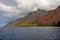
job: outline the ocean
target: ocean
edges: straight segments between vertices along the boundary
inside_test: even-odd
[[[13,28],[5,27],[1,27],[0,30],[0,40],[60,40],[60,28],[58,27],[17,27]]]

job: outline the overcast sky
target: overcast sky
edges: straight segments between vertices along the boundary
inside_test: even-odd
[[[0,0],[0,26],[3,26],[9,22],[17,19],[23,17],[29,12],[35,10],[37,10],[39,8],[43,10],[47,10],[48,11],[54,9],[59,5],[60,5],[60,0]]]

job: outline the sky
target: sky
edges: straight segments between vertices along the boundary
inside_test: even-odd
[[[46,10],[47,11],[52,10],[56,8],[57,8],[58,5],[60,5],[60,0],[0,0],[0,27],[2,27],[10,22],[14,21],[25,16],[30,12],[32,11],[36,11],[37,9]]]

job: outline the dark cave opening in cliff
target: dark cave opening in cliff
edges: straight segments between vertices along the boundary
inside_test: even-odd
[[[60,26],[60,22],[59,20],[55,26]]]

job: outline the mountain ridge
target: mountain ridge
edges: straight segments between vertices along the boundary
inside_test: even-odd
[[[29,20],[29,21],[33,21],[40,18],[45,15],[48,14],[48,11],[38,9],[37,11],[30,12],[28,15],[21,19],[16,20],[19,22],[12,22],[11,22],[5,26],[11,27],[9,26],[14,26],[19,23],[21,24],[21,22]],[[19,20],[20,20],[21,21],[19,21]]]

